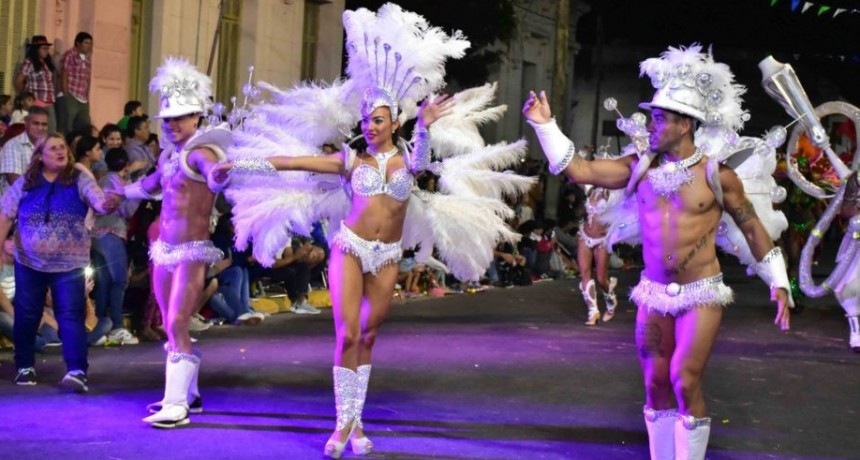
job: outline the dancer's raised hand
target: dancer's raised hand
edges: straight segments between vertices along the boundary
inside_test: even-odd
[[[540,124],[549,123],[552,119],[552,115],[545,91],[541,91],[538,96],[534,91],[530,91],[529,96],[524,105],[522,111],[526,119],[534,123]]]
[[[418,112],[418,124],[420,127],[427,128],[434,122],[440,118],[450,114],[455,104],[455,100],[446,94],[441,94],[432,99],[428,98],[420,105]]]

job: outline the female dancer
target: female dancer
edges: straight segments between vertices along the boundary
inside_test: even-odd
[[[606,303],[606,311],[601,319],[605,322],[610,321],[614,316],[617,303],[617,297],[614,291],[617,283],[617,278],[613,277],[607,279],[609,255],[605,243],[607,232],[607,225],[601,222],[600,218],[610,204],[610,191],[601,187],[586,186],[586,204],[587,218],[580,223],[580,227],[577,259],[581,275],[580,287],[588,310],[588,318],[584,325],[592,326],[597,324],[600,319],[595,282],[592,276],[592,263],[596,263],[597,277],[596,281],[600,288]]]

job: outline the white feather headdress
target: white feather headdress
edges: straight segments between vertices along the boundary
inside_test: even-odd
[[[650,58],[640,63],[640,76],[648,74],[652,84],[657,91],[651,103],[641,104],[643,108],[659,107],[689,115],[700,120],[707,127],[720,128],[730,131],[738,131],[749,118],[748,112],[743,109],[741,96],[747,91],[744,86],[736,83],[730,69],[726,64],[715,62],[710,50],[706,53],[702,52],[702,45],[693,44],[688,47],[670,48],[657,58]]]
[[[149,85],[150,91],[161,93],[159,114],[153,118],[163,118],[176,117],[196,113],[205,113],[211,105],[212,89],[211,79],[197,69],[183,57],[167,57],[164,62],[157,70]]]
[[[364,8],[344,11],[343,22],[346,33],[348,59],[347,74],[363,92],[362,111],[366,115],[382,105],[391,108],[392,119],[400,118],[402,122],[415,116],[417,102],[425,98],[444,84],[445,64],[446,59],[462,57],[470,44],[458,30],[449,36],[442,29],[430,26],[421,15],[406,11],[396,4],[389,3],[384,5],[375,13]]]

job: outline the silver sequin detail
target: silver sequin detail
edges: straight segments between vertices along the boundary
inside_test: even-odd
[[[376,274],[386,265],[398,263],[402,256],[402,248],[400,242],[390,243],[386,243],[379,240],[368,241],[358,236],[348,227],[342,223],[341,228],[332,240],[332,245],[337,247],[345,253],[351,254],[358,258],[361,264],[362,272]]]
[[[760,261],[756,262],[761,265],[766,265],[770,263],[774,259],[784,257],[780,246],[774,246]]]
[[[561,161],[555,164],[549,164],[549,170],[552,175],[557,175],[563,171],[573,159],[573,157],[575,154],[575,145],[571,142],[569,146],[567,151]]]
[[[183,263],[190,262],[204,262],[211,265],[225,258],[222,251],[213,245],[211,240],[192,241],[178,244],[172,244],[157,240],[150,246],[150,258],[155,265],[165,268],[169,271],[174,271],[177,266]]]
[[[403,168],[394,171],[386,182],[387,164],[388,160],[396,154],[398,150],[394,149],[392,151],[375,154],[377,168],[364,163],[357,167],[351,176],[351,185],[353,193],[365,197],[370,197],[381,194],[386,194],[399,201],[406,201],[410,196],[414,180],[412,175],[407,169]]]
[[[179,159],[179,155],[171,151],[167,160],[162,164],[161,169],[162,174],[161,179],[161,184],[163,189],[167,187],[170,182],[175,174],[180,170]]]
[[[430,142],[430,133],[426,128],[418,127],[417,126],[413,140],[413,149],[410,155],[411,161],[409,167],[414,174],[427,169],[431,162],[432,156]]]
[[[642,275],[640,281],[631,291],[630,298],[639,308],[647,308],[648,313],[656,313],[666,316],[677,316],[699,306],[715,307],[729,305],[733,300],[733,291],[723,283],[722,273],[715,276],[703,279],[695,282],[682,285],[675,283],[666,284],[655,282]]]
[[[672,417],[677,417],[677,409],[656,410],[652,408],[645,406],[643,409],[643,413],[646,420],[650,422],[654,422],[661,418]]]
[[[256,159],[248,159],[236,160],[233,164],[231,171],[233,173],[243,175],[265,175],[272,176],[277,174],[277,171],[271,163],[267,160],[262,158]]]
[[[685,415],[678,413],[677,416],[682,423],[685,429],[692,431],[700,427],[710,427],[711,423],[711,417],[700,418],[690,415]]]
[[[177,363],[181,361],[186,361],[196,365],[200,364],[200,357],[193,354],[188,354],[177,352],[170,351],[172,352],[168,352],[167,358],[168,362]]]
[[[335,397],[337,422],[336,420],[336,430],[339,431],[343,430],[352,423],[355,417],[355,394],[357,387],[356,383],[357,377],[356,373],[350,369],[335,366],[333,369],[333,382]]]
[[[356,426],[363,429],[363,424],[361,419],[370,377],[372,365],[362,365],[357,367],[356,371],[357,377],[356,381],[355,406]]]
[[[671,162],[663,161],[659,167],[648,170],[647,176],[655,193],[667,198],[677,193],[680,188],[691,183],[693,179],[693,174],[689,171],[689,167],[699,162],[704,156],[701,150],[697,149],[694,155],[686,159],[676,162]]]
[[[590,250],[596,247],[605,243],[606,236],[595,238],[588,236],[584,230],[580,230],[578,234],[579,238],[583,240],[583,241]]]

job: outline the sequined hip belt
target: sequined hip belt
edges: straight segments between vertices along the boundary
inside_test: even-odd
[[[639,308],[646,308],[649,313],[658,313],[664,316],[668,315],[677,316],[696,307],[703,306],[711,307],[728,305],[733,299],[733,291],[723,283],[723,274],[717,275],[686,284],[673,283],[665,284],[653,281],[642,274],[640,281],[631,291],[630,298]]]
[[[348,227],[342,223],[339,231],[333,238],[331,244],[335,246],[345,253],[350,254],[359,259],[363,273],[371,273],[375,275],[384,267],[390,264],[396,264],[401,260],[402,254],[402,248],[400,242],[388,243],[377,240],[366,240],[357,235]]]
[[[157,239],[150,247],[150,258],[155,265],[165,268],[169,271],[174,271],[177,266],[183,263],[190,262],[204,262],[209,266],[225,258],[222,251],[215,246],[211,240],[199,240],[176,244],[171,244]]]

